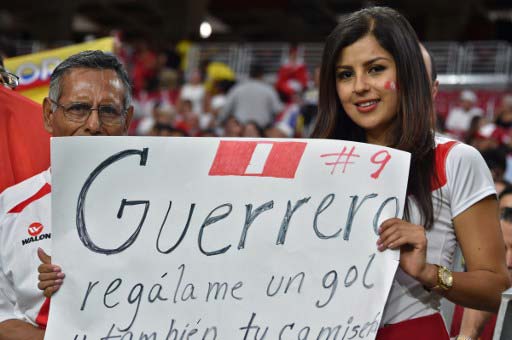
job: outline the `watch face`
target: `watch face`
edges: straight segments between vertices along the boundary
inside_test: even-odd
[[[442,277],[441,277],[443,284],[447,286],[447,287],[451,287],[452,285],[453,278],[451,272],[447,270],[443,270],[442,273]]]

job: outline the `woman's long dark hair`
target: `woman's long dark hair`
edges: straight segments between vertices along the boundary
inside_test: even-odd
[[[365,36],[370,34],[374,36],[381,46],[393,56],[397,68],[398,100],[398,108],[389,136],[390,147],[406,151],[411,153],[411,165],[407,192],[415,198],[423,218],[422,223],[428,229],[433,225],[434,217],[432,198],[432,180],[437,180],[435,172],[433,121],[433,105],[430,82],[422,56],[416,34],[406,19],[393,9],[382,7],[373,7],[363,9],[352,14],[335,28],[327,38],[324,49],[321,68],[319,94],[319,113],[312,137],[339,139],[361,142],[366,142],[365,131],[351,120],[342,107],[336,88],[335,70],[341,51]],[[410,215],[408,202],[405,208],[405,218],[409,219]]]

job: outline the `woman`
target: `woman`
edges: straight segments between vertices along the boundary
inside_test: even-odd
[[[499,308],[500,293],[510,285],[506,270],[503,241],[500,235],[496,198],[491,176],[483,160],[476,150],[464,144],[435,136],[432,121],[433,104],[429,80],[414,30],[403,16],[390,8],[372,7],[355,12],[337,26],[327,39],[324,50],[320,79],[319,100],[319,115],[313,137],[341,139],[387,146],[410,152],[412,157],[408,189],[408,198],[404,219],[393,218],[383,222],[379,231],[378,250],[401,249],[400,264],[384,312],[377,339],[449,339],[439,311],[439,303],[442,296],[456,303],[473,308],[495,311]],[[451,267],[457,241],[461,246],[468,268],[466,273],[452,273],[445,267]]]

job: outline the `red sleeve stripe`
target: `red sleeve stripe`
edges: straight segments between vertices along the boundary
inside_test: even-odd
[[[432,191],[436,190],[442,187],[447,183],[446,166],[446,159],[450,151],[458,142],[456,141],[451,141],[446,143],[438,145],[435,150],[435,172],[434,176],[438,179],[433,178],[432,183]]]
[[[36,322],[41,329],[46,329],[48,318],[50,306],[50,298],[46,298],[36,318]]]
[[[45,196],[46,195],[51,192],[51,188],[50,184],[46,183],[38,192],[29,198],[22,202],[17,205],[8,212],[9,213],[19,213],[28,205],[34,201]]]

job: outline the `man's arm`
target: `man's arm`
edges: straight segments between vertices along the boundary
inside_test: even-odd
[[[45,331],[39,328],[35,327],[28,323],[20,320],[7,320],[0,323],[0,340],[43,340],[44,338]]]
[[[0,340],[43,340],[45,331],[36,327],[24,321],[16,319],[16,314],[14,311],[14,291],[2,271],[2,267],[0,265]]]
[[[475,340],[479,338],[486,324],[493,314],[489,312],[483,311],[467,308],[465,308],[463,314],[460,331],[459,334],[461,335],[468,336]]]

